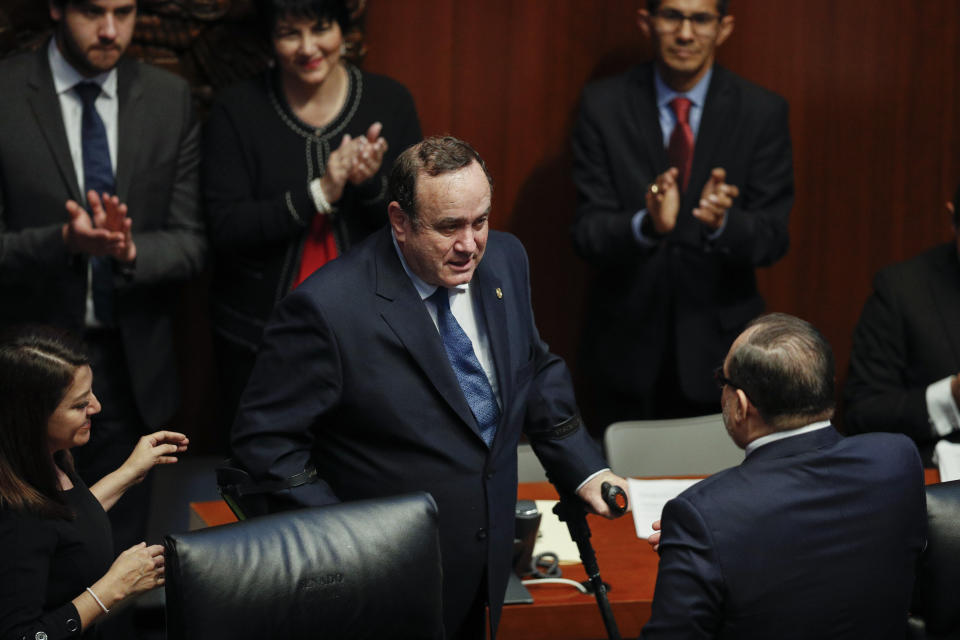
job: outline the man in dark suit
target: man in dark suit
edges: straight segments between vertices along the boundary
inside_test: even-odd
[[[704,414],[713,410],[711,373],[745,323],[764,310],[754,273],[756,267],[770,265],[785,254],[788,244],[788,217],[793,199],[793,172],[786,102],[780,97],[746,81],[714,63],[716,49],[731,35],[735,23],[723,0],[650,0],[638,13],[639,29],[653,44],[655,60],[620,75],[592,83],[584,89],[573,137],[573,176],[578,192],[578,207],[572,231],[576,252],[598,268],[582,345],[582,357],[596,391],[601,427],[616,420]]]
[[[906,262],[883,269],[876,275],[873,293],[866,303],[854,333],[849,375],[845,389],[845,425],[848,432],[886,431],[906,433],[917,442],[924,458],[929,459],[933,444],[942,437],[954,437],[960,429],[960,248],[960,190],[959,186],[953,202],[946,204],[956,233],[955,241],[938,246]]]
[[[198,137],[188,85],[171,74],[121,57],[132,37],[136,14],[135,0],[53,0],[49,7],[55,25],[53,39],[39,51],[18,55],[0,63],[0,279],[0,324],[31,322],[63,326],[83,335],[93,354],[94,390],[104,407],[94,424],[89,444],[75,452],[79,474],[90,483],[121,464],[139,437],[166,424],[178,407],[179,393],[172,348],[172,316],[178,290],[171,285],[199,273],[205,260],[204,231],[198,209]],[[139,485],[110,510],[116,546],[122,550],[144,539],[148,497],[147,485]]]
[[[489,602],[491,625],[495,632],[510,567],[517,485],[517,443],[524,431],[556,486],[579,495],[598,513],[609,514],[598,492],[603,481],[623,482],[609,471],[594,443],[581,425],[566,365],[541,342],[532,316],[526,254],[516,237],[488,230],[492,184],[483,161],[469,145],[453,138],[430,138],[402,153],[390,176],[389,225],[313,275],[281,302],[270,322],[232,433],[233,455],[258,480],[283,480],[315,465],[319,481],[292,489],[286,498],[294,505],[313,505],[425,490],[437,500],[444,579],[444,619],[448,638],[479,638],[483,630],[483,602]]]
[[[698,483],[665,505],[659,537],[660,561],[651,617],[640,638],[820,639],[904,638],[917,558],[925,543],[926,516],[923,470],[914,445],[901,434],[869,434],[844,438],[833,428],[834,366],[830,345],[812,325],[790,315],[773,314],[757,318],[735,341],[718,375],[724,424],[734,442],[747,450],[744,462]]]

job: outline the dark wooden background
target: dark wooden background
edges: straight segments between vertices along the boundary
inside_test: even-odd
[[[720,62],[740,75],[783,94],[790,103],[797,197],[791,220],[791,248],[785,259],[759,274],[768,309],[794,313],[815,323],[834,345],[841,381],[848,362],[852,331],[876,270],[953,237],[944,206],[960,180],[960,1],[947,0],[731,0],[737,28],[720,51]],[[650,55],[635,26],[637,0],[368,0],[365,18],[366,69],[398,78],[412,90],[426,134],[451,133],[475,143],[495,177],[493,227],[516,233],[526,245],[531,257],[535,311],[544,339],[577,370],[577,351],[590,269],[573,254],[568,231],[574,208],[568,141],[580,90],[589,79],[620,71]],[[194,434],[213,419],[213,384],[205,327],[202,285],[187,297],[186,334],[192,344],[184,353],[186,400],[180,423]],[[146,3],[158,6],[184,4],[173,1]],[[228,20],[225,12],[202,19]]]
[[[960,3],[955,0],[731,0],[737,28],[718,54],[722,65],[786,97],[790,104],[797,196],[790,223],[791,248],[785,259],[758,274],[768,308],[798,315],[820,327],[835,348],[840,379],[845,377],[853,329],[877,269],[953,237],[944,205],[960,181]],[[491,167],[496,181],[493,226],[519,234],[531,256],[535,310],[542,334],[556,352],[566,357],[574,369],[590,270],[572,251],[567,231],[574,211],[568,139],[581,86],[591,78],[613,73],[651,55],[636,29],[637,0],[466,0],[388,2],[371,0],[367,12],[367,69],[388,74],[404,82],[415,95],[426,133],[449,132],[474,142]]]

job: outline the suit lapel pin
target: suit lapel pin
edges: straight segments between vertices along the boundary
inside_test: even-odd
[[[503,294],[502,289],[498,287],[495,289],[495,293],[498,299],[502,299],[503,298]]]

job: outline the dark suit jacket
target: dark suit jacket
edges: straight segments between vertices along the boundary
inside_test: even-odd
[[[572,231],[576,251],[600,269],[592,289],[591,313],[585,334],[585,363],[602,383],[626,395],[653,387],[665,349],[674,352],[683,395],[697,402],[714,402],[718,395],[710,374],[746,323],[763,310],[754,275],[754,267],[770,265],[784,255],[788,246],[788,216],[793,200],[793,175],[787,104],[782,98],[715,66],[697,138],[690,181],[682,200],[676,229],[651,249],[639,246],[632,233],[631,218],[645,206],[645,191],[657,175],[669,168],[659,121],[652,64],[645,64],[619,76],[600,80],[585,87],[573,139],[573,176],[578,192],[578,208]],[[716,167],[726,168],[727,182],[741,189],[719,238],[708,241],[709,230],[691,215],[711,170]],[[673,344],[665,340],[671,333],[668,323],[675,325]]]
[[[925,397],[927,385],[960,372],[960,265],[955,242],[933,248],[909,261],[880,270],[874,281],[874,292],[866,303],[854,333],[849,375],[845,388],[845,426],[848,432],[885,431],[904,432],[922,445],[933,441]]]
[[[557,486],[572,491],[588,475],[606,466],[595,444],[581,426],[567,368],[538,337],[530,304],[527,257],[519,241],[511,235],[491,231],[484,257],[473,278],[488,327],[503,407],[502,416],[491,450],[485,444],[450,365],[439,334],[396,253],[387,227],[318,271],[281,302],[265,331],[264,341],[232,433],[233,455],[258,479],[284,479],[315,463],[321,482],[294,489],[290,497],[295,504],[306,506],[422,490],[432,493],[438,504],[444,579],[445,619],[449,628],[459,622],[471,604],[486,569],[493,622],[496,626],[510,567],[517,485],[517,443],[524,430]]]
[[[148,65],[125,59],[118,64],[119,123],[116,177],[117,195],[128,204],[137,256],[133,278],[119,274],[115,277],[117,318],[127,356],[129,374],[141,414],[148,425],[157,428],[171,417],[179,401],[170,325],[177,291],[168,285],[200,272],[205,258],[205,236],[198,208],[198,135],[188,86],[182,79]],[[62,241],[61,226],[69,219],[64,205],[68,198],[84,204],[86,200],[77,180],[47,59],[47,48],[0,62],[0,93],[3,97],[3,116],[0,120],[0,300],[0,324],[38,322],[80,329],[83,325],[87,270],[85,257],[71,259]]]
[[[720,472],[685,491],[665,506],[662,518],[661,556],[651,618],[640,638],[708,638],[804,640],[904,638],[914,578],[914,564],[925,543],[926,516],[923,470],[914,445],[902,435],[872,434],[843,438],[832,427],[770,443],[752,452],[740,466]]]

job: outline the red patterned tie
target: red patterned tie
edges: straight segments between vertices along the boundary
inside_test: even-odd
[[[691,174],[694,151],[694,136],[688,120],[691,102],[688,98],[678,97],[670,101],[670,105],[677,117],[677,123],[671,134],[667,151],[668,159],[670,166],[678,168],[680,173],[679,178],[682,192],[686,190]]]

